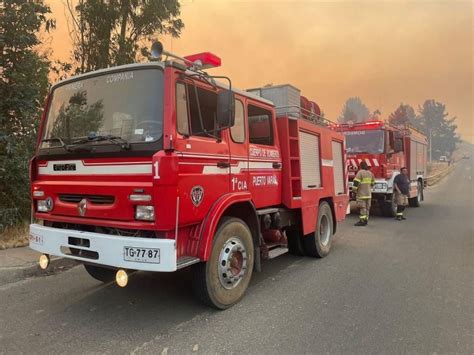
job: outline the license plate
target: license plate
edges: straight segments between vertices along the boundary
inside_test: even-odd
[[[125,246],[124,249],[124,260],[126,261],[135,262],[160,264],[160,249],[154,248],[141,248]]]

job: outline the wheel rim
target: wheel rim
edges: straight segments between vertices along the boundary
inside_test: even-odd
[[[330,229],[329,220],[326,214],[321,217],[319,230],[320,236],[320,241],[323,246],[327,246],[329,242],[330,238]]]
[[[221,285],[227,289],[233,289],[239,284],[245,274],[247,267],[247,252],[243,244],[238,237],[232,237],[223,246],[219,256],[218,272]]]

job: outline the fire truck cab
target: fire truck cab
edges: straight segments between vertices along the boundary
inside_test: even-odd
[[[325,121],[307,115],[303,119],[298,107],[277,111],[274,102],[261,96],[235,89],[228,78],[210,76],[202,68],[220,65],[220,59],[208,52],[196,56],[109,68],[77,76],[54,85],[48,98],[40,129],[36,154],[31,163],[31,186],[34,220],[30,227],[30,247],[42,253],[39,266],[46,268],[52,255],[79,260],[92,277],[104,282],[115,280],[121,287],[126,285],[131,271],[172,272],[190,265],[194,270],[193,289],[200,301],[223,310],[242,299],[254,270],[260,270],[261,261],[285,253],[323,257],[329,253],[338,222],[344,219],[348,202],[348,192],[345,173],[344,136],[328,127]],[[227,80],[226,84],[218,82],[218,78]]]
[[[423,198],[423,190],[426,173],[427,147],[427,140],[423,133],[407,125],[402,127],[393,125],[385,121],[378,120],[360,123],[336,124],[335,128],[346,136],[347,164],[349,179],[349,185],[352,189],[352,181],[356,174],[362,161],[366,162],[375,177],[375,184],[372,189],[372,193],[374,205],[378,205],[384,215],[392,217],[396,216],[396,202],[393,196],[393,183],[395,176],[399,174],[402,167],[407,167],[411,182],[409,198],[409,204],[413,207],[419,207]]]

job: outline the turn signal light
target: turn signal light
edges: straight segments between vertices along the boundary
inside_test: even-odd
[[[44,191],[38,190],[34,191],[33,192],[33,196],[36,197],[44,197]]]
[[[141,202],[146,202],[151,201],[151,195],[143,194],[130,194],[129,197],[130,201]]]

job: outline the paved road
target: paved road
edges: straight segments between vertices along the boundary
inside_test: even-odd
[[[451,175],[428,192],[423,208],[409,209],[405,223],[374,216],[368,228],[352,228],[356,216],[351,216],[340,228],[332,253],[322,260],[287,255],[265,263],[263,273],[256,274],[245,298],[240,304],[224,312],[208,309],[195,302],[190,293],[190,272],[165,275],[137,274],[128,287],[122,290],[114,285],[104,286],[88,277],[80,266],[57,275],[27,280],[0,287],[0,352],[75,353],[79,352],[122,353],[214,353],[218,352],[277,353],[330,352],[335,353],[400,352],[443,353],[449,352],[474,353],[474,268],[473,183],[474,171],[471,160],[460,163]]]

